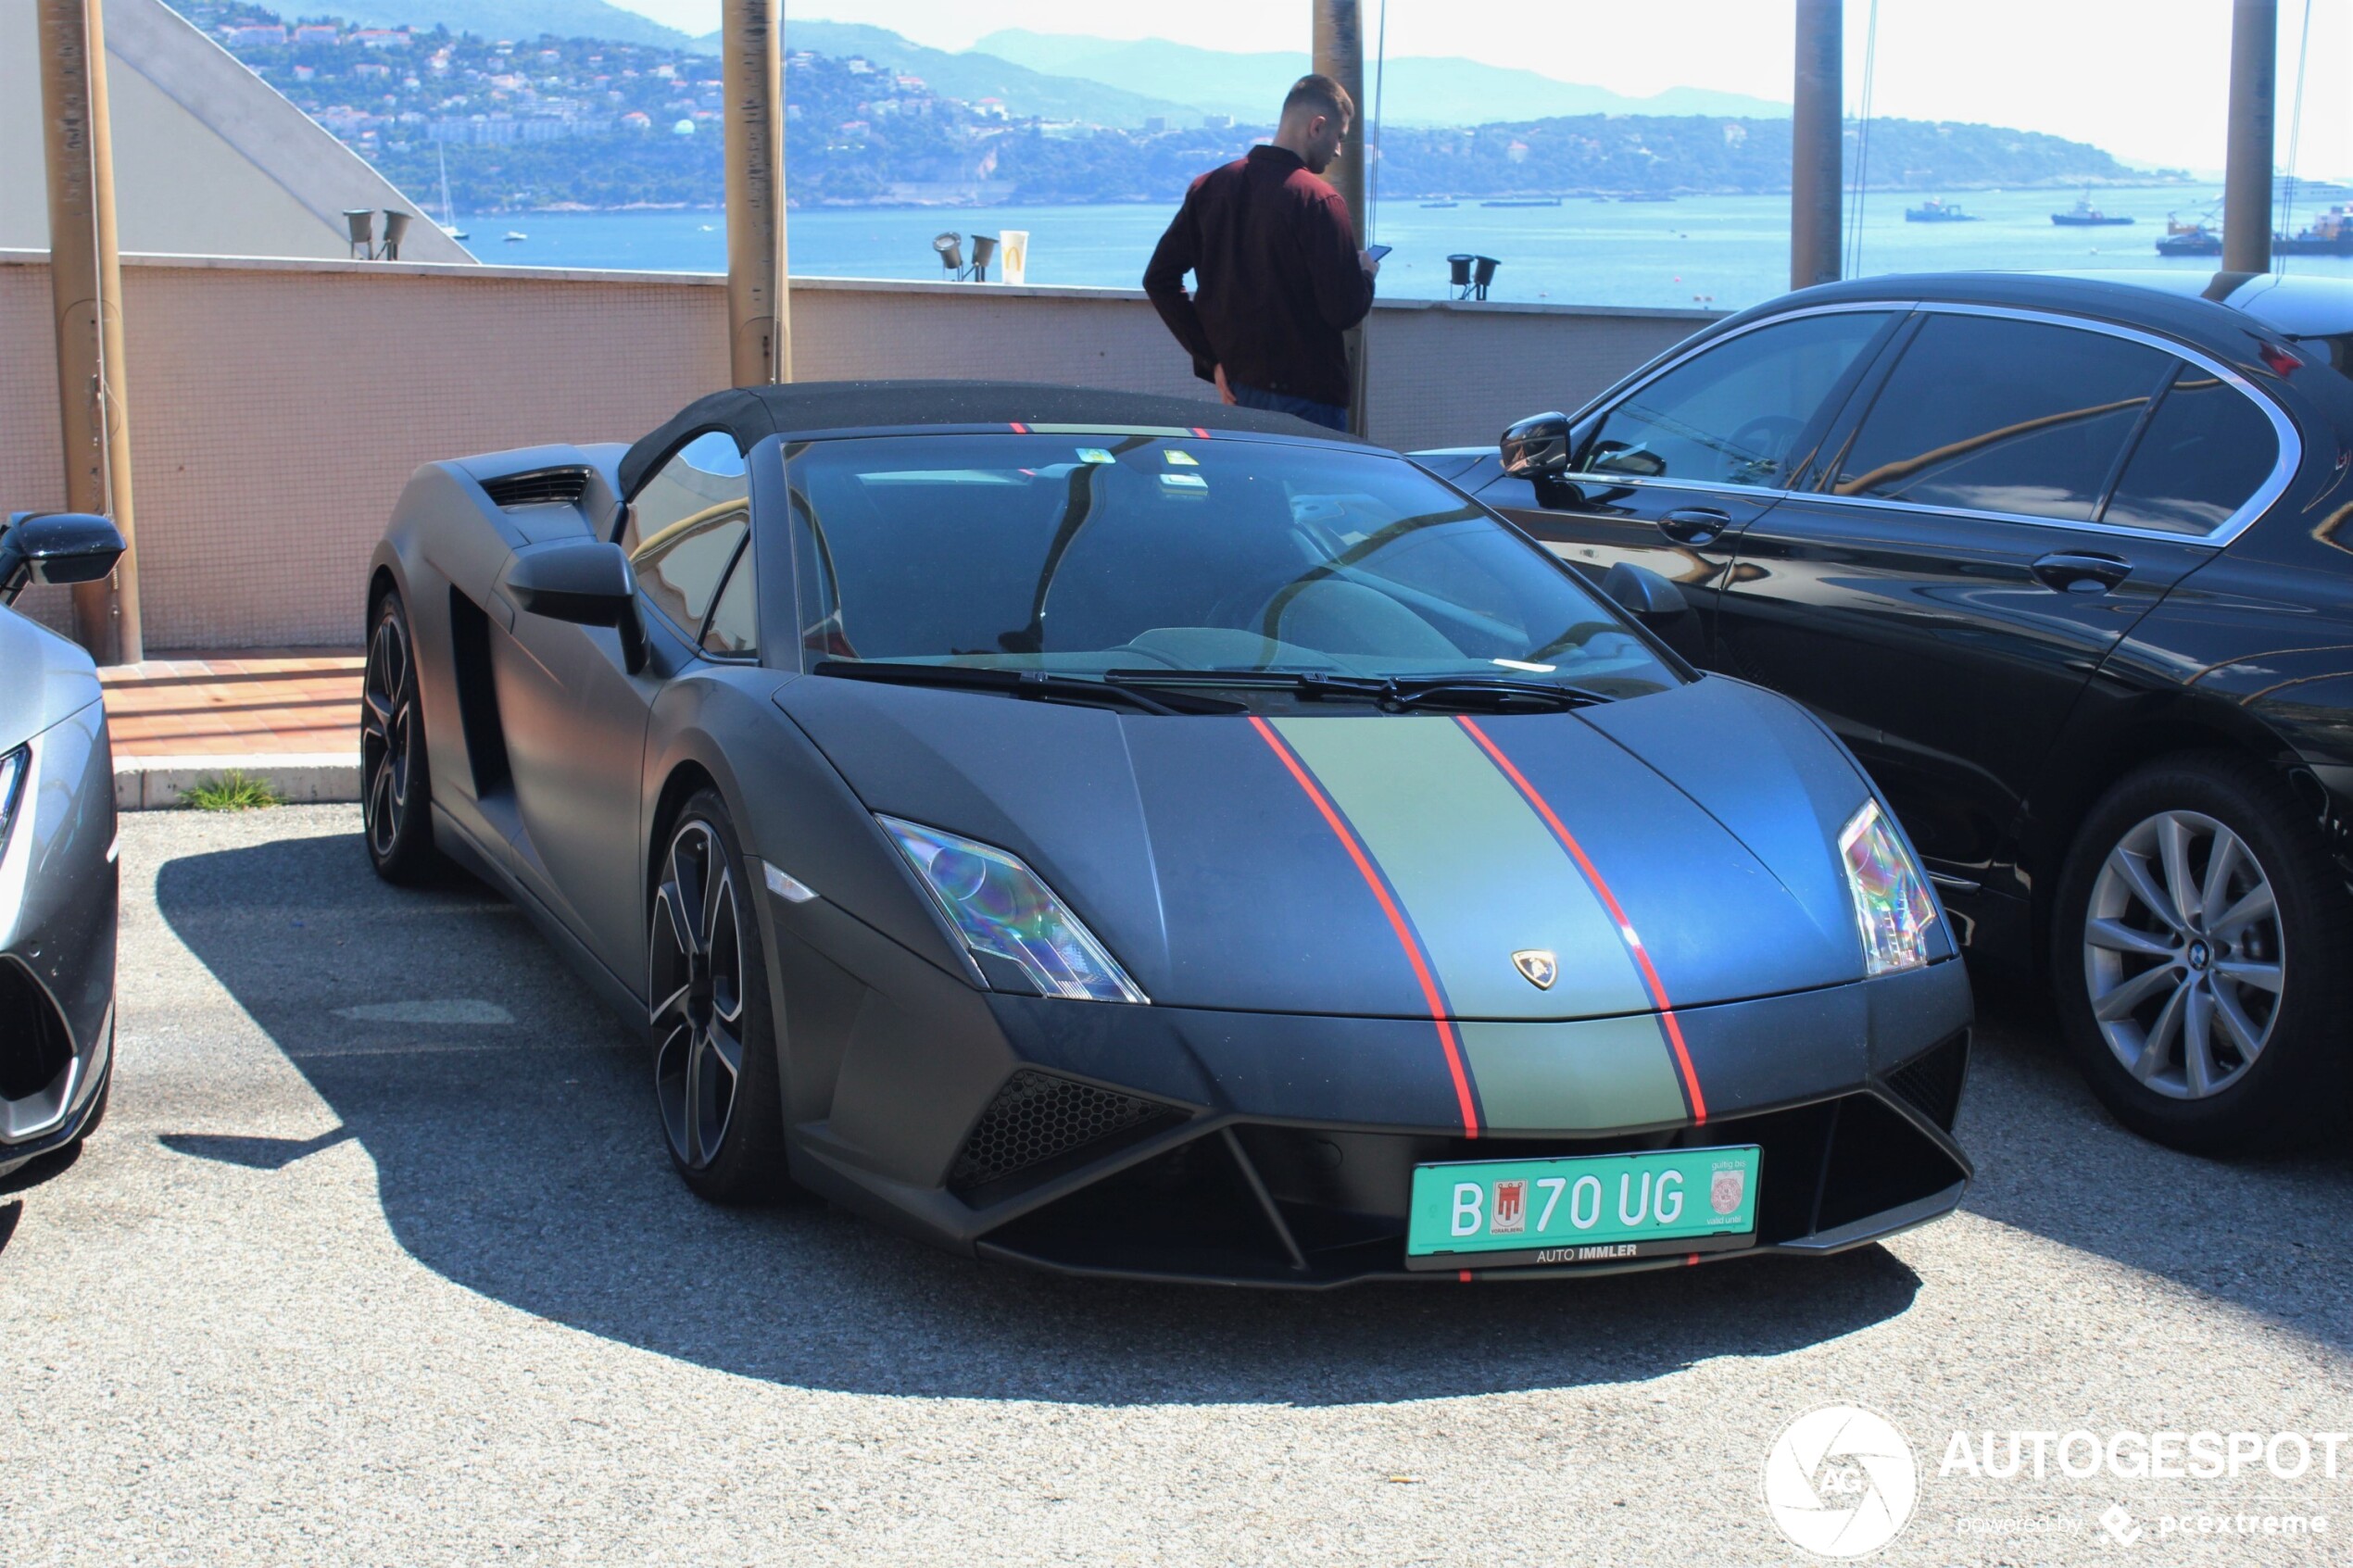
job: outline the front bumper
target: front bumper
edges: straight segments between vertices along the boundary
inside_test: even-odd
[[[1755,1252],[1827,1253],[1937,1218],[1958,1204],[1973,1168],[1951,1133],[1966,1068],[1971,1011],[1967,978],[1958,961],[1851,985],[1678,1011],[1707,1111],[1631,1123],[1578,1115],[1575,1095],[1553,1102],[1558,1120],[1466,1135],[1428,1021],[1245,1013],[1069,1002],[975,993],[920,965],[871,990],[822,959],[837,995],[814,995],[813,952],[786,937],[781,966],[784,993],[807,1019],[827,1014],[846,1023],[838,1057],[818,1064],[795,1052],[796,1101],[813,1110],[812,1070],[832,1072],[831,1095],[791,1132],[794,1174],[803,1185],[893,1227],[952,1249],[1075,1273],[1315,1288],[1376,1278],[1528,1277],[1685,1264],[1689,1256],[1438,1273],[1406,1269],[1403,1230],[1413,1168],[1421,1163],[1755,1143],[1764,1148]],[[1573,1075],[1587,1023],[1520,1024]]]

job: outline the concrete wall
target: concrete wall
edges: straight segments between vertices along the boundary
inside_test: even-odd
[[[151,650],[357,644],[363,565],[402,483],[419,464],[438,458],[551,441],[631,440],[725,379],[724,289],[717,277],[134,256],[124,265],[129,396],[146,640]],[[1127,291],[798,279],[792,299],[798,379],[988,376],[1208,395],[1141,295]],[[1374,437],[1400,448],[1488,443],[1513,417],[1575,405],[1709,320],[1702,313],[1404,302],[1379,307],[1370,326]],[[57,507],[63,484],[45,256],[0,252],[0,508]],[[63,612],[58,595],[36,589],[22,603],[54,624]]]
[[[108,0],[105,12],[120,242],[126,250],[201,255],[253,254],[333,258],[348,254],[345,208],[425,210],[227,52],[157,0]],[[0,0],[0,247],[46,249],[48,237],[36,0]],[[411,224],[403,252],[417,261],[466,262],[472,255],[426,220]]]

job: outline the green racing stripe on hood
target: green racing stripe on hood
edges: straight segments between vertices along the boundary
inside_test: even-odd
[[[1387,878],[1421,938],[1455,1017],[1468,1019],[1570,1019],[1650,1012],[1653,1003],[1607,912],[1544,823],[1512,784],[1453,721],[1434,715],[1276,719],[1274,726],[1322,784]],[[1519,973],[1512,954],[1524,949],[1550,949],[1558,960],[1559,978],[1541,991]],[[1491,1101],[1489,1114],[1499,1124],[1525,1124]]]
[[[1466,1060],[1487,1112],[1487,1134],[1579,1131],[1681,1123],[1690,1116],[1656,1014],[1553,1022],[1466,1022],[1458,1026]]]

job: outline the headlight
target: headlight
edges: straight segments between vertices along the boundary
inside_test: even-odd
[[[0,757],[0,848],[5,847],[18,805],[22,780],[29,764],[29,746],[22,746]]]
[[[918,878],[993,983],[998,961],[1014,966],[1037,991],[1050,997],[1135,1003],[1149,1001],[1099,942],[1016,856],[975,841],[879,814],[877,818],[910,860]]]
[[[1842,831],[1839,842],[1842,863],[1852,897],[1869,976],[1923,966],[1929,960],[1928,929],[1936,918],[1936,907],[1916,865],[1875,801],[1867,801]]]

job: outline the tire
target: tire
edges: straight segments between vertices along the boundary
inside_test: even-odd
[[[399,594],[390,590],[378,600],[372,612],[361,707],[361,772],[364,841],[377,875],[393,884],[414,884],[429,880],[439,868],[432,831],[430,779],[425,734],[417,697],[415,644]]]
[[[2296,1147],[2340,1125],[2347,1083],[2347,1005],[2352,999],[2353,906],[2311,813],[2273,771],[2225,752],[2163,759],[2122,779],[2089,813],[2077,833],[2059,881],[2050,939],[2053,990],[2067,1044],[2096,1095],[2127,1128],[2170,1147],[2203,1154],[2257,1153]]]
[[[686,801],[661,841],[649,917],[648,968],[649,1028],[660,1122],[672,1161],[690,1188],[708,1200],[732,1204],[771,1201],[784,1195],[788,1185],[775,1029],[753,909],[747,896],[743,856],[726,808],[717,793],[704,789]]]

